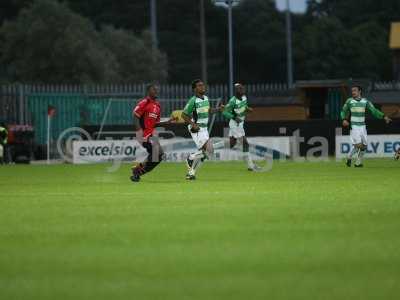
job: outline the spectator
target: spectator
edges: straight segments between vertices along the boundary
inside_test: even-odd
[[[4,164],[6,155],[8,149],[7,148],[8,136],[8,132],[4,123],[0,123],[0,164]]]

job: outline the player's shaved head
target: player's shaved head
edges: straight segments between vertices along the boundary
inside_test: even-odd
[[[147,93],[151,90],[149,89],[156,88],[157,88],[157,85],[153,83],[146,85],[146,91]]]
[[[192,88],[195,93],[196,94],[200,95],[204,95],[206,91],[206,87],[204,83],[201,79],[194,79],[191,84]]]
[[[146,87],[146,91],[147,95],[153,98],[156,98],[158,94],[158,88],[156,84],[152,83],[153,84],[148,84]]]
[[[245,88],[243,84],[241,83],[237,83],[234,85],[235,89],[235,93],[237,96],[241,96],[245,94]]]

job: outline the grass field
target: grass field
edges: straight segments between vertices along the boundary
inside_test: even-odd
[[[275,163],[272,171],[264,173],[249,173],[243,163],[207,163],[200,169],[197,182],[184,181],[185,169],[183,164],[164,163],[136,185],[128,180],[129,166],[125,165],[118,172],[108,173],[105,165],[0,166],[0,299],[231,299],[399,299],[400,291],[400,163],[390,160],[367,160],[364,169],[347,168],[341,163]]]

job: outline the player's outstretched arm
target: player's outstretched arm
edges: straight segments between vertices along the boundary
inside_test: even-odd
[[[177,118],[172,117],[166,121],[156,123],[155,127],[156,126],[157,127],[161,127],[172,123],[176,123],[177,119]]]
[[[375,118],[380,119],[384,119],[386,123],[390,123],[392,120],[381,111],[374,106],[369,100],[367,103],[367,107],[368,109]]]
[[[195,124],[191,119],[191,117],[184,112],[182,112],[182,117],[186,124],[190,124],[191,125]]]
[[[210,107],[209,112],[211,114],[219,112],[222,112],[224,109],[224,105],[222,104],[221,103],[218,107],[214,108]]]

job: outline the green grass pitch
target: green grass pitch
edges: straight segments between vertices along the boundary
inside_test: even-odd
[[[197,182],[184,181],[185,164],[165,163],[148,175],[138,185],[129,181],[129,164],[114,173],[107,172],[107,165],[0,166],[0,299],[58,299],[260,299],[399,299],[400,291],[400,163],[389,160],[366,160],[364,169],[346,168],[343,163],[301,163],[287,162],[275,163],[272,171],[264,173],[249,173],[242,162],[222,163],[207,163],[199,170]]]

